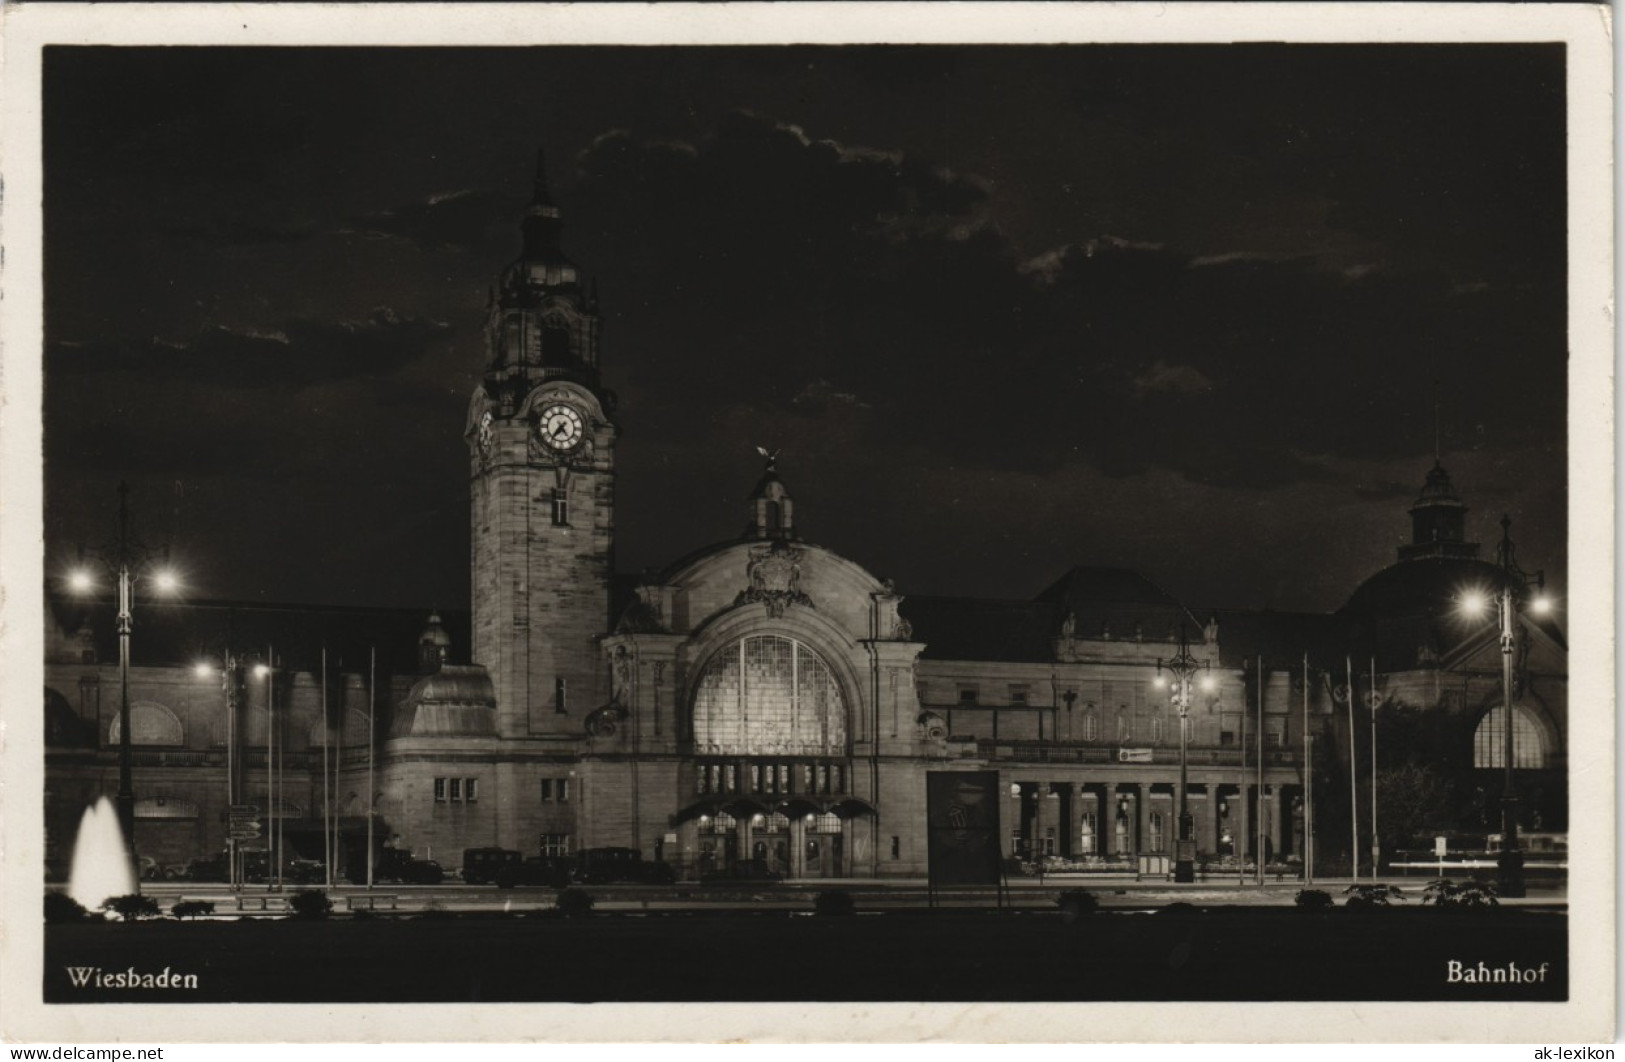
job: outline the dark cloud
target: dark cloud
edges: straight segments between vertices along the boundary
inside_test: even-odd
[[[1073,563],[1124,563],[1213,602],[1247,604],[1253,586],[1326,604],[1387,558],[1439,435],[1467,503],[1522,513],[1549,570],[1563,547],[1566,334],[1563,61],[1561,47],[1109,47],[1029,48],[58,49],[46,57],[46,448],[53,535],[71,534],[121,475],[155,495],[185,477],[200,521],[198,548],[218,552],[222,594],[238,579],[305,600],[454,601],[467,596],[462,417],[482,364],[480,329],[486,288],[516,252],[536,147],[546,146],[569,253],[601,287],[606,384],[621,392],[617,560],[641,568],[738,529],[740,496],[757,475],[756,444],[779,448],[808,533],[921,589],[1021,594]],[[321,560],[293,581],[252,572],[278,551]],[[1207,563],[1221,539],[1237,549],[1235,564]]]
[[[489,246],[495,221],[512,222],[504,211],[512,206],[507,197],[500,197],[488,191],[462,189],[432,195],[423,201],[400,205],[387,210],[361,215],[346,224],[344,231],[365,237],[395,237],[407,240],[429,252],[447,248],[468,250]]]
[[[418,359],[453,332],[448,323],[401,317],[389,308],[377,308],[367,320],[330,322],[294,321],[277,330],[213,327],[184,342],[155,337],[144,343],[58,341],[47,348],[46,374],[61,380],[112,373],[136,375],[148,384],[176,381],[234,388],[303,388],[325,382],[363,377],[383,378]]]
[[[613,290],[625,291],[643,322],[695,321],[701,331],[634,334],[631,349],[675,346],[689,355],[627,365],[627,371],[661,383],[635,412],[657,431],[680,424],[688,401],[683,377],[703,363],[710,390],[728,399],[808,412],[810,373],[825,394],[864,395],[867,437],[879,446],[922,446],[950,461],[1018,471],[1043,471],[1080,457],[1119,477],[1167,467],[1201,483],[1253,488],[1322,481],[1328,474],[1312,455],[1383,459],[1426,450],[1430,379],[1451,379],[1459,401],[1502,427],[1499,445],[1561,432],[1561,402],[1531,408],[1528,398],[1500,387],[1489,368],[1529,357],[1560,364],[1562,285],[1460,289],[1436,272],[1332,269],[1314,258],[1245,253],[1206,254],[1118,237],[1096,237],[1022,262],[1003,233],[979,223],[971,207],[985,196],[974,176],[941,178],[967,194],[947,210],[932,209],[917,193],[921,173],[870,152],[841,148],[755,115],[733,114],[712,137],[690,144],[640,140],[621,130],[600,138],[581,160],[582,181],[572,194],[595,251],[620,264]]]

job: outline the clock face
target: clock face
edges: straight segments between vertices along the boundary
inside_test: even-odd
[[[574,407],[563,404],[556,404],[548,407],[542,412],[538,424],[538,431],[543,442],[552,449],[563,452],[571,451],[579,446],[584,436],[584,423],[582,415]]]

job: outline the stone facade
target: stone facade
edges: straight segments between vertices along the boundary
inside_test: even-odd
[[[167,661],[131,671],[139,852],[164,866],[215,855],[224,844],[227,805],[253,803],[282,826],[289,856],[321,857],[321,808],[337,814],[341,868],[355,878],[364,859],[370,809],[374,843],[457,866],[464,848],[495,846],[550,856],[593,847],[631,847],[692,877],[751,863],[795,877],[920,877],[927,871],[927,774],[941,770],[994,770],[1001,784],[1001,845],[1006,857],[1163,873],[1185,803],[1203,860],[1302,861],[1310,801],[1347,816],[1347,774],[1367,770],[1369,711],[1421,744],[1378,759],[1424,761],[1488,810],[1500,794],[1492,731],[1502,692],[1495,626],[1445,618],[1462,584],[1496,585],[1512,568],[1480,562],[1449,474],[1435,466],[1411,512],[1414,538],[1334,616],[1193,609],[1132,571],[1077,567],[1030,601],[913,597],[800,534],[805,522],[771,455],[749,502],[745,535],[691,555],[633,586],[614,580],[616,406],[600,378],[597,298],[559,246],[560,216],[540,175],[519,258],[504,270],[489,305],[487,367],[468,409],[472,605],[465,638],[449,635],[438,617],[411,635],[402,616],[311,617],[238,606],[213,644],[236,653],[246,618],[261,623],[260,642],[288,646],[269,685],[233,656],[238,691],[223,690],[219,665],[199,677],[176,647],[197,645],[206,610],[174,608],[168,649],[143,640],[143,658]],[[48,621],[47,713],[48,859],[59,872],[84,806],[116,788],[118,679],[104,618],[57,603]],[[1516,667],[1522,795],[1534,826],[1561,830],[1565,813],[1566,643],[1553,622],[1522,623]],[[1197,670],[1183,720],[1167,683],[1170,661],[1183,655]],[[266,789],[268,723],[274,718],[284,787],[278,800]],[[1347,857],[1348,835],[1316,829],[1322,865]],[[368,641],[392,660],[379,680],[360,664]],[[1456,808],[1462,829],[1490,831],[1493,817]],[[327,670],[316,650],[349,638]]]

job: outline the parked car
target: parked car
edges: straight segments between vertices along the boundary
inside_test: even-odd
[[[463,854],[462,879],[466,884],[490,884],[498,881],[502,871],[510,867],[517,866],[523,862],[522,852],[496,847],[466,849]]]
[[[228,880],[229,870],[227,857],[223,854],[207,859],[192,859],[184,872],[185,880],[196,882],[224,882]]]
[[[384,848],[374,868],[374,880],[424,885],[440,884],[445,876],[443,868],[436,861],[416,859],[408,852],[396,849]]]
[[[645,862],[638,850],[629,848],[607,847],[587,849],[578,852],[575,873],[576,880],[585,884],[673,884],[676,880],[675,870],[664,862]]]
[[[735,861],[731,866],[719,868],[705,874],[701,880],[703,884],[772,884],[781,881],[785,875],[771,868],[766,860],[758,859]]]
[[[513,888],[517,886],[545,886],[560,888],[568,886],[572,880],[572,862],[566,857],[544,857],[529,858],[504,865],[496,875],[496,884],[501,888]]]

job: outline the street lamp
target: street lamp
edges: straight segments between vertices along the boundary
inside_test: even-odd
[[[115,801],[117,816],[132,872],[139,881],[135,836],[135,799],[132,776],[133,761],[129,693],[130,640],[133,623],[134,590],[138,581],[151,580],[158,592],[167,595],[176,592],[180,585],[178,577],[167,568],[168,550],[155,550],[131,539],[129,532],[128,484],[120,482],[117,538],[112,547],[96,555],[116,583],[118,594],[117,628],[119,639],[120,706],[119,786]],[[81,567],[71,572],[68,580],[70,589],[81,594],[97,589],[97,579],[88,569]]]
[[[239,774],[237,761],[239,742],[237,731],[244,672],[246,661],[228,647],[219,662],[201,661],[195,665],[194,672],[200,680],[220,676],[226,700],[226,720],[227,818],[228,886],[235,891],[241,887],[238,851],[238,842],[258,833],[258,823],[254,818],[254,812],[239,802]]]
[[[1510,536],[1510,516],[1502,515],[1503,536],[1498,548],[1498,560],[1504,575],[1495,600],[1502,658],[1502,687],[1504,780],[1502,802],[1502,850],[1498,857],[1499,893],[1506,898],[1525,896],[1523,861],[1517,834],[1517,798],[1514,779],[1513,661],[1518,629],[1518,612],[1522,606],[1538,617],[1548,615],[1553,607],[1543,593],[1544,571],[1528,574],[1516,563],[1514,546]],[[1489,608],[1489,598],[1481,591],[1468,591],[1461,600],[1462,611],[1481,617]]]
[[[1213,684],[1207,660],[1198,661],[1191,655],[1185,629],[1181,624],[1179,653],[1169,660],[1158,659],[1155,686],[1162,687],[1168,682],[1163,673],[1167,672],[1173,683],[1171,700],[1178,712],[1180,723],[1180,765],[1178,835],[1175,845],[1175,881],[1189,883],[1195,880],[1195,843],[1193,837],[1193,823],[1188,804],[1188,720],[1192,680],[1200,676],[1203,690],[1210,690]]]

